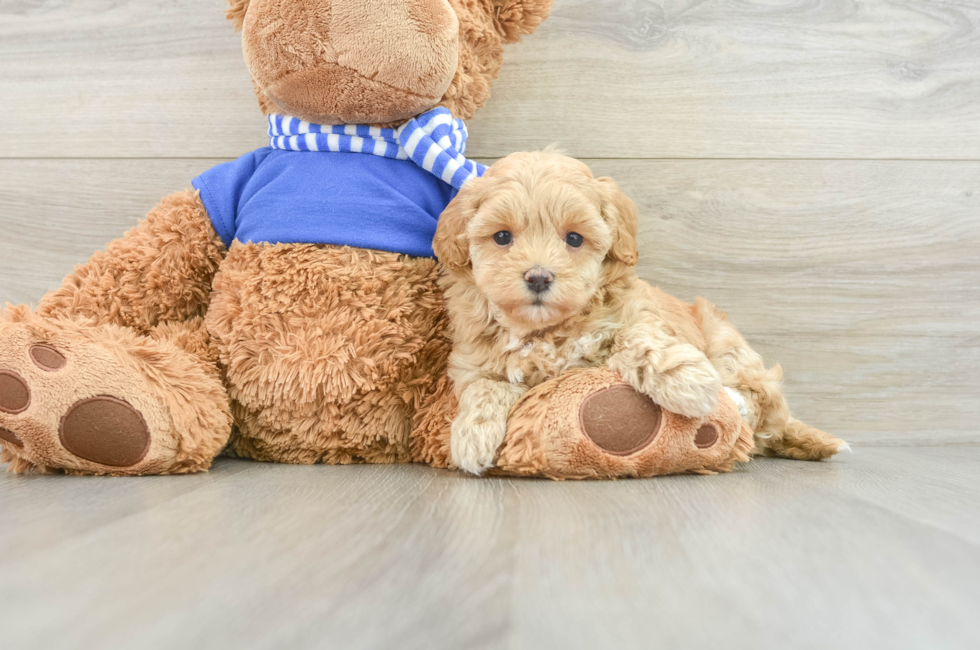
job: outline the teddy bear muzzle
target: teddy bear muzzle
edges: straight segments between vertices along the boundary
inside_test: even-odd
[[[250,0],[243,26],[243,51],[251,73],[258,87],[283,113],[319,124],[386,124],[405,120],[437,106],[455,76],[459,61],[459,20],[448,0]]]

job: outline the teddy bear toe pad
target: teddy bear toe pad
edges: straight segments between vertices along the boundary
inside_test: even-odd
[[[13,445],[17,447],[22,447],[23,444],[19,437],[13,432],[7,429],[0,428],[0,441],[4,441]]]
[[[700,449],[707,449],[712,447],[718,442],[720,435],[716,427],[712,424],[705,424],[699,428],[695,436],[694,442],[696,447]]]
[[[20,414],[30,406],[31,394],[29,387],[22,377],[16,373],[11,371],[0,370],[0,411],[9,414]]]
[[[52,347],[45,345],[34,345],[30,350],[30,356],[37,367],[43,370],[51,372],[56,372],[64,368],[67,363],[66,357]]]

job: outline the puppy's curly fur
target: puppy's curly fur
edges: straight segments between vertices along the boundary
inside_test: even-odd
[[[449,368],[461,404],[451,432],[452,459],[461,468],[478,474],[493,466],[496,452],[506,433],[508,412],[527,390],[570,369],[605,366],[618,371],[629,384],[669,410],[688,417],[705,417],[715,409],[721,386],[735,389],[747,399],[749,422],[756,436],[756,452],[814,461],[830,457],[846,445],[842,441],[792,418],[781,386],[781,368],[768,369],[724,314],[704,299],[687,304],[640,280],[635,274],[637,209],[610,178],[595,178],[585,164],[552,151],[514,154],[493,165],[484,177],[467,184],[441,218],[433,246],[445,269],[442,280],[451,320],[454,345]]]

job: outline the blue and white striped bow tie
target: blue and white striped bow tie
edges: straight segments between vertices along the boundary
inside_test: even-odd
[[[371,154],[398,160],[410,160],[457,189],[472,178],[483,176],[486,166],[464,158],[468,134],[465,123],[454,118],[447,108],[437,108],[407,122],[397,129],[385,129],[361,125],[317,125],[291,117],[279,115],[269,115],[271,145],[273,149],[300,151],[322,151]]]

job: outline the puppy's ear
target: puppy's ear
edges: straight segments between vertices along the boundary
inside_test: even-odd
[[[513,43],[519,41],[523,35],[531,35],[549,15],[553,0],[492,0],[492,7],[494,24],[506,43]]]
[[[225,12],[226,18],[233,22],[236,31],[241,31],[248,8],[250,0],[228,0],[228,7]]]
[[[613,243],[609,252],[608,257],[629,266],[635,266],[638,261],[637,236],[638,213],[635,203],[621,191],[616,182],[610,178],[598,178],[602,195],[602,215],[613,230]]]
[[[462,268],[470,265],[470,243],[466,232],[468,224],[479,208],[484,194],[483,187],[485,181],[481,178],[475,178],[466,183],[458,194],[450,203],[440,217],[433,243],[433,249],[439,261],[449,268]]]

